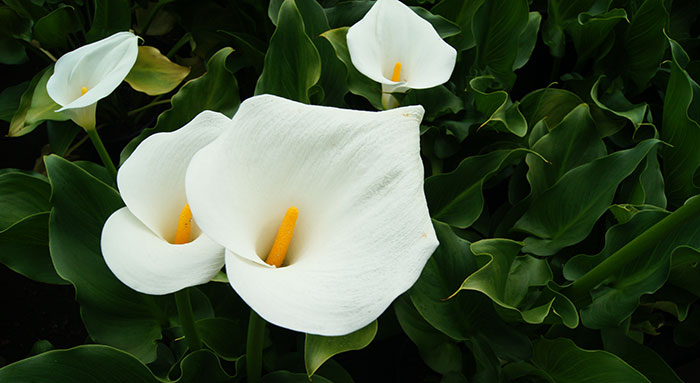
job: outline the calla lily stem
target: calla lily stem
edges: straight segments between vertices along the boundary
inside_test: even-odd
[[[262,368],[262,353],[263,349],[265,328],[266,322],[255,311],[251,309],[249,320],[247,339],[246,364],[246,369],[249,383],[257,383],[261,382]]]
[[[94,127],[92,128],[85,129],[103,163],[104,164],[112,179],[116,179],[117,174],[117,170],[108,153],[97,131]]]
[[[563,291],[574,303],[583,304],[590,298],[589,294],[591,290],[624,267],[636,258],[645,256],[647,252],[651,250],[668,235],[691,219],[700,215],[700,197],[696,196],[691,199],[685,204],[635,238],[577,280]]]
[[[127,113],[128,116],[131,116],[142,111],[152,107],[168,103],[170,103],[171,99],[168,99],[164,100],[157,100],[138,108],[132,110]]]
[[[176,303],[180,320],[189,349],[194,352],[202,348],[202,343],[196,330],[192,309],[189,291],[189,289],[188,288],[175,292]]]

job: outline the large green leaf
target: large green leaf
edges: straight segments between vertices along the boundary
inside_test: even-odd
[[[635,84],[637,92],[645,89],[649,81],[660,66],[665,51],[668,43],[663,31],[667,24],[669,16],[664,6],[664,0],[646,0],[633,16],[624,37],[624,46],[627,63],[626,76]]]
[[[483,211],[484,199],[482,189],[485,181],[514,160],[526,154],[530,150],[524,149],[515,149],[511,150],[499,150],[483,155],[469,157],[462,161],[455,171],[445,174],[441,174],[430,177],[425,181],[425,191],[431,215],[434,219],[461,228],[466,228],[476,221]]]
[[[334,49],[339,60],[345,64],[347,72],[347,76],[346,80],[348,89],[351,93],[366,98],[378,111],[383,109],[381,98],[381,88],[380,84],[366,77],[357,70],[352,63],[348,49],[346,37],[349,27],[333,29],[322,34],[322,36],[330,42]]]
[[[88,43],[96,41],[107,37],[117,32],[130,30],[131,26],[131,8],[129,4],[126,0],[94,0],[94,13],[90,29],[86,35],[86,39]]]
[[[583,100],[576,94],[563,89],[551,88],[542,88],[534,91],[526,95],[521,101],[519,105],[523,115],[526,119],[529,126],[533,126],[540,121],[544,120],[550,128],[557,126],[565,116],[569,114],[573,109],[583,103]]]
[[[31,81],[26,91],[22,94],[19,107],[13,115],[10,125],[8,136],[15,137],[24,135],[29,133],[45,120],[49,120],[64,121],[70,119],[66,114],[54,112],[61,107],[51,99],[46,90],[46,84],[53,71],[52,66],[36,74]]]
[[[535,346],[532,363],[554,383],[651,383],[648,379],[638,371],[631,367],[618,357],[605,351],[599,350],[592,351],[579,348],[571,340],[563,338],[551,340],[542,338]]]
[[[411,302],[407,296],[401,296],[395,301],[393,305],[397,318],[402,329],[418,348],[418,352],[425,363],[432,369],[437,372],[442,374],[457,373],[461,371],[462,367],[462,353],[457,343],[449,337],[435,329],[424,319]]]
[[[639,143],[635,148],[616,152],[575,168],[568,172],[554,185],[532,201],[532,204],[525,214],[516,222],[514,228],[532,235],[526,239],[523,251],[537,255],[552,255],[564,247],[578,243],[588,235],[596,222],[609,207],[619,184],[632,173],[651,150],[660,142],[654,138]]]
[[[313,42],[306,33],[304,21],[296,4],[295,0],[285,0],[282,4],[279,11],[277,28],[270,41],[270,45],[266,54],[264,67],[255,89],[255,94],[274,94],[289,99],[306,103],[310,103],[309,90],[319,81],[321,74],[321,58]]]
[[[527,121],[518,108],[518,104],[511,101],[507,92],[500,90],[491,91],[491,86],[496,82],[494,76],[480,76],[469,81],[469,88],[473,93],[477,110],[483,114],[487,119],[482,125],[491,125],[497,130],[510,132],[520,137],[526,136],[528,128]]]
[[[49,241],[52,259],[59,275],[76,287],[76,298],[81,306],[81,315],[89,334],[97,342],[108,344],[129,352],[145,362],[154,361],[156,354],[156,340],[161,339],[161,326],[168,326],[168,318],[153,297],[138,293],[124,285],[114,276],[105,263],[100,250],[100,239],[103,224],[112,212],[124,205],[116,190],[91,175],[76,165],[54,155],[44,158],[53,193],[51,199],[53,207],[49,225]]]
[[[524,334],[509,326],[497,315],[489,298],[477,291],[463,291],[455,295],[465,278],[477,270],[476,258],[471,251],[469,242],[457,236],[447,224],[433,221],[440,245],[424,267],[420,277],[410,291],[411,301],[420,314],[432,327],[456,341],[468,340],[480,336],[488,339],[498,356],[503,359],[512,360],[528,359],[531,354],[531,345],[529,339]],[[409,333],[412,338],[420,347],[419,340]],[[414,327],[422,328],[417,321]],[[404,309],[410,311],[410,307]],[[447,348],[451,346],[439,346]]]
[[[221,317],[200,319],[196,323],[196,327],[203,343],[213,350],[216,354],[228,360],[236,360],[245,353],[246,336],[245,327],[240,321]]]
[[[565,43],[564,29],[567,25],[577,22],[577,17],[580,13],[588,11],[594,4],[596,0],[548,0],[548,18],[543,30],[543,40],[550,48],[551,55],[557,58],[564,57]]]
[[[590,95],[595,104],[600,108],[618,117],[626,119],[633,124],[636,131],[644,121],[648,111],[648,105],[645,103],[633,104],[625,97],[620,88],[613,85],[610,86],[602,92],[599,90],[601,82],[607,82],[604,75],[598,78],[591,89]]]
[[[235,77],[226,67],[226,60],[232,52],[232,48],[223,48],[210,58],[207,64],[207,72],[199,78],[189,81],[172,97],[171,102],[172,107],[164,112],[159,116],[155,127],[146,129],[129,143],[123,150],[120,157],[121,162],[125,161],[140,142],[153,133],[173,131],[180,128],[193,119],[196,115],[205,110],[218,111],[230,117],[234,114],[240,103],[238,91],[238,84]]]
[[[33,36],[41,45],[44,49],[59,48],[66,50],[69,46],[69,34],[77,32],[81,29],[81,24],[75,9],[71,6],[63,6],[56,9],[36,22],[33,28]]]
[[[457,0],[442,0],[432,8],[432,12],[456,23],[461,29],[462,33],[448,40],[451,44],[459,50],[466,50],[472,48],[476,45],[476,41],[472,26],[475,14],[479,8],[484,2],[484,0],[475,0],[471,1]]]
[[[28,60],[25,47],[18,39],[29,40],[31,29],[31,25],[30,21],[22,17],[11,8],[6,6],[0,7],[0,63],[8,65],[20,64]]]
[[[612,46],[614,40],[611,36],[613,29],[619,22],[623,20],[627,21],[627,15],[624,9],[614,9],[602,14],[582,13],[578,15],[577,22],[568,23],[566,29],[570,34],[578,55],[578,60],[580,64],[591,57],[603,57]]]
[[[0,378],[3,382],[50,383],[64,383],[68,382],[83,383],[196,383],[200,382],[215,383],[229,382],[231,378],[223,370],[215,355],[205,350],[200,350],[185,357],[180,364],[182,374],[180,378],[174,381],[157,379],[147,367],[131,355],[127,353],[111,347],[102,345],[83,345],[71,349],[50,351],[15,363],[4,367],[0,369]]]
[[[661,133],[661,138],[673,146],[665,148],[662,152],[663,160],[663,168],[669,201],[674,205],[681,205],[685,199],[700,192],[699,183],[695,179],[697,170],[700,165],[700,151],[696,149],[700,138],[700,88],[684,68],[690,59],[677,42],[669,38],[673,60],[670,61],[671,73],[666,92],[663,108],[663,119]]]
[[[374,321],[363,328],[349,334],[341,336],[323,336],[310,334],[306,334],[304,353],[305,365],[308,377],[310,377],[329,359],[335,355],[345,352],[355,350],[361,350],[370,344],[374,338],[377,332],[377,322]]]
[[[483,69],[500,81],[504,88],[508,89],[512,87],[516,77],[513,71],[518,54],[520,36],[528,25],[529,15],[528,4],[526,0],[490,0],[483,3],[475,13],[472,23],[472,28],[477,50],[477,56],[476,61],[479,67]]]
[[[698,235],[700,224],[700,217],[691,220],[658,243],[655,247],[641,256],[636,258],[614,273],[600,286],[591,292],[593,302],[581,310],[582,321],[587,327],[594,328],[616,327],[636,309],[642,295],[653,293],[663,286],[667,279],[677,250],[682,250],[684,245],[695,249],[700,248],[700,239]],[[641,210],[627,222],[613,226],[607,231],[605,248],[597,256],[579,255],[571,259],[564,268],[564,274],[567,279],[576,280],[636,237],[669,214],[661,210]],[[693,260],[697,261],[697,257],[691,257],[691,262],[676,265],[676,273],[692,266]]]
[[[518,46],[518,53],[513,64],[513,71],[521,68],[528,62],[536,44],[542,17],[540,13],[535,11],[536,12],[529,12],[527,25],[520,36]]]
[[[167,93],[174,89],[190,72],[190,68],[173,63],[156,48],[148,46],[139,46],[137,60],[125,79],[135,90],[143,92],[149,95],[157,95]]]
[[[567,327],[575,328],[578,324],[578,315],[572,301],[556,291],[553,282],[553,274],[546,260],[520,254],[522,244],[507,239],[485,239],[471,244],[471,250],[477,257],[484,256],[489,260],[479,262],[484,265],[465,279],[459,290],[472,290],[482,292],[503,308],[516,311],[526,323],[537,324],[542,323],[549,317],[558,316]]]
[[[596,129],[595,124],[590,114],[588,105],[581,104],[564,117],[562,121],[547,134],[541,138],[532,146],[532,150],[540,154],[550,162],[546,163],[537,156],[530,154],[525,158],[529,168],[527,175],[531,188],[531,198],[536,197],[556,183],[568,171],[605,155],[606,148]]]
[[[606,351],[610,352],[620,357],[632,367],[645,375],[651,382],[684,383],[673,370],[658,354],[651,349],[629,338],[622,329],[606,329],[602,331],[602,337]]]
[[[0,261],[14,271],[34,280],[47,283],[66,284],[67,282],[58,276],[55,270],[49,254],[48,241],[48,228],[49,212],[51,208],[49,201],[51,190],[50,186],[45,177],[37,174],[9,171],[0,174]]]

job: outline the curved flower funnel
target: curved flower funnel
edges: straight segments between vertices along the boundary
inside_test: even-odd
[[[361,20],[349,28],[347,35],[347,45],[353,65],[364,75],[382,84],[382,90],[387,93],[404,92],[410,89],[421,89],[434,87],[442,84],[449,80],[456,62],[456,50],[444,41],[430,23],[422,18],[398,0],[378,0]]]
[[[212,239],[226,247],[226,268],[231,285],[253,310],[269,322],[293,330],[322,335],[343,335],[359,329],[376,319],[395,298],[413,285],[438,243],[430,218],[423,190],[423,168],[419,153],[419,125],[424,112],[420,105],[379,112],[357,111],[301,104],[271,95],[261,95],[243,101],[233,119],[233,127],[194,156],[187,171],[186,182],[187,196],[198,224]]]
[[[58,59],[54,67],[54,72],[47,82],[47,92],[54,101],[62,107],[56,111],[66,113],[72,120],[85,129],[93,129],[95,125],[95,108],[98,101],[112,93],[125,78],[135,63],[138,55],[138,37],[130,32],[119,32],[109,37],[81,47],[62,56]]]
[[[230,119],[219,113],[207,111],[201,113],[185,126],[175,132],[154,134],[142,142],[119,169],[117,180],[120,192],[126,206],[114,212],[108,219],[103,228],[101,240],[102,253],[109,268],[126,285],[139,292],[158,295],[174,292],[183,288],[208,282],[220,271],[224,264],[224,249],[202,233],[192,218],[185,193],[185,172],[192,156],[200,149],[214,140],[231,123]]]

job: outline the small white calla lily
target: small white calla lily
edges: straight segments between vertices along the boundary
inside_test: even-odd
[[[423,168],[419,152],[419,125],[424,112],[420,105],[379,112],[358,111],[306,105],[267,94],[244,100],[234,117],[232,127],[194,156],[187,171],[186,182],[187,197],[198,225],[214,240],[226,248],[226,269],[230,283],[240,296],[261,316],[269,322],[293,330],[322,335],[343,335],[361,328],[376,319],[396,297],[412,286],[438,243],[429,215],[423,189]],[[287,253],[285,258],[272,261],[280,247]]]
[[[56,111],[65,113],[79,125],[86,129],[94,129],[96,102],[112,93],[128,74],[136,61],[138,54],[138,37],[130,32],[119,32],[109,37],[81,47],[62,56],[58,59],[54,67],[54,72],[47,82],[47,92],[54,101],[62,107]]]
[[[185,192],[185,172],[191,158],[200,149],[214,140],[231,123],[230,119],[219,113],[207,111],[201,113],[185,126],[175,132],[154,134],[142,142],[119,169],[117,181],[120,192],[126,206],[115,212],[109,217],[103,228],[101,240],[102,253],[109,268],[126,285],[140,292],[157,295],[171,293],[187,287],[208,282],[220,271],[224,264],[224,249],[200,231],[191,216]]]
[[[347,45],[353,65],[364,75],[382,84],[382,89],[384,93],[404,92],[410,89],[423,89],[438,86],[449,80],[456,62],[456,50],[444,41],[430,23],[422,18],[398,0],[378,0],[361,20],[349,28],[347,35]]]

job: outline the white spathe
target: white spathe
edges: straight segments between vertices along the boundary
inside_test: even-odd
[[[269,323],[301,332],[324,335],[343,335],[361,328],[375,320],[395,298],[413,285],[438,243],[430,218],[423,190],[423,168],[419,152],[419,127],[424,111],[419,105],[380,112],[358,111],[306,105],[267,94],[244,100],[234,117],[232,127],[194,156],[187,171],[186,182],[187,197],[195,219],[201,230],[226,248],[226,268],[229,281],[238,294]],[[292,206],[298,207],[299,215],[285,263],[278,269],[264,263],[286,210]]]
[[[94,128],[96,103],[113,92],[124,79],[132,68],[138,56],[138,37],[130,32],[118,32],[106,38],[84,46],[67,53],[59,58],[55,64],[53,73],[46,84],[48,94],[61,108],[56,112],[63,112],[70,116],[77,124],[87,129]],[[83,87],[88,91],[83,94]]]
[[[423,89],[438,86],[449,80],[456,62],[456,50],[444,41],[430,23],[419,16],[407,6],[397,0],[378,0],[361,20],[349,28],[347,35],[347,45],[353,65],[364,75],[382,84],[383,92],[404,92],[410,89]],[[399,81],[391,81],[396,62],[401,62],[401,73]]]
[[[117,183],[126,207],[116,211],[108,219],[103,228],[101,240],[102,253],[108,266],[119,280],[133,289],[144,293],[158,295],[174,292],[183,288],[208,282],[220,271],[224,264],[224,249],[200,231],[193,221],[192,242],[175,246],[171,243],[174,239],[180,214],[187,201],[185,190],[185,173],[190,160],[196,152],[219,136],[232,123],[230,119],[220,113],[204,111],[183,127],[173,132],[154,134],[143,141],[119,169]]]

